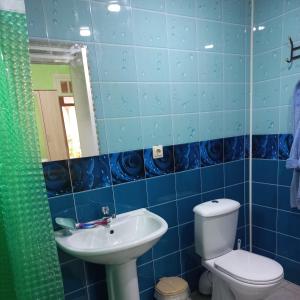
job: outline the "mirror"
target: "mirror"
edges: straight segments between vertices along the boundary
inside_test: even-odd
[[[32,78],[33,92],[35,100],[35,109],[42,161],[53,161],[92,156],[99,155],[99,149],[97,137],[94,111],[92,97],[87,59],[87,48],[85,45],[43,41],[35,40],[30,40],[30,51]]]

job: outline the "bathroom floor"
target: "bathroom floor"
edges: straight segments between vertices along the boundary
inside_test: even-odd
[[[300,300],[300,286],[291,283],[287,281],[283,281],[283,282],[272,295],[271,295],[265,300]],[[193,293],[192,298],[192,300],[210,300],[211,298],[207,296],[200,295],[197,293]]]

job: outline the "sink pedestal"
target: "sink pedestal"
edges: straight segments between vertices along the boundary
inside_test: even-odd
[[[106,274],[107,284],[108,290],[109,300],[140,300],[139,293],[137,273],[136,260],[132,260],[127,263],[116,265],[106,265]]]

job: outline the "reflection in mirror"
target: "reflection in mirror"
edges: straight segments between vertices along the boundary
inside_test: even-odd
[[[33,92],[36,104],[35,108],[42,161],[52,161],[99,155],[99,150],[97,136],[87,61],[87,48],[83,45],[54,42],[48,42],[36,40],[30,41],[30,50]]]

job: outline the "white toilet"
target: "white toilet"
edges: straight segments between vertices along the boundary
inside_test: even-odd
[[[195,219],[195,241],[196,253],[202,257],[202,265],[210,271],[211,271],[213,284],[212,291],[212,300],[258,300],[265,299],[281,281],[283,278],[283,269],[281,265],[275,261],[266,257],[242,250],[233,250],[236,233],[238,219],[238,215],[240,204],[236,201],[228,199],[218,199],[203,203],[194,207]]]

